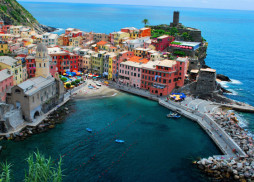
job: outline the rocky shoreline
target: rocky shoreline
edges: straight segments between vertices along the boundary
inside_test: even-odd
[[[197,162],[194,162],[198,168],[205,172],[208,176],[212,177],[219,181],[250,181],[254,180],[254,150],[253,141],[252,137],[248,136],[248,132],[239,126],[237,119],[234,114],[228,114],[230,115],[225,114],[222,118],[217,115],[213,115],[214,119],[239,146],[246,154],[246,156],[240,156],[236,158],[230,157],[228,159],[221,157],[219,158],[215,156],[207,159],[203,158]]]
[[[30,126],[28,126],[23,129],[19,132],[14,133],[9,135],[3,136],[5,137],[0,137],[0,140],[13,140],[19,142],[17,141],[22,141],[31,136],[37,134],[48,131],[49,130],[55,128],[56,124],[58,124],[62,123],[67,116],[73,111],[72,104],[68,102],[62,106],[52,113],[38,125],[34,127]]]

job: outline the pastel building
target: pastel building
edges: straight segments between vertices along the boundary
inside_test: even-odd
[[[45,33],[42,35],[42,43],[47,46],[52,46],[57,45],[58,41],[58,36],[57,34]]]
[[[113,35],[113,39],[111,40],[112,42],[111,43],[116,46],[117,45],[121,44],[125,39],[130,37],[130,34],[129,33],[118,31],[120,32],[114,32],[110,35]]]
[[[9,49],[8,42],[4,41],[0,41],[0,53],[5,54],[9,53]]]
[[[139,30],[137,28],[133,27],[125,27],[127,28],[123,28],[122,27],[121,32],[124,32],[129,33],[131,38],[134,39],[138,38],[139,36]]]
[[[105,55],[106,51],[100,51],[97,53],[92,55],[92,70],[94,73],[102,75],[104,71],[104,53]]]
[[[142,69],[143,65],[149,62],[149,60],[135,56],[133,56],[127,61],[123,62],[120,64],[119,73],[119,82],[128,86],[140,88],[141,86],[141,79]]]
[[[4,69],[0,71],[0,102],[5,102],[6,100],[6,94],[10,89],[13,85],[13,75],[9,69]]]
[[[172,36],[164,35],[162,36],[161,36],[154,40],[152,40],[152,45],[154,45],[157,51],[163,51],[168,48],[170,43],[174,41],[174,37]]]
[[[22,66],[22,62],[11,57],[5,56],[1,56],[0,59],[0,70],[5,69],[9,69],[13,74],[13,84],[16,85],[21,83],[22,81],[23,83],[22,76],[22,70],[23,72]]]
[[[186,58],[179,58],[181,59],[173,60],[151,61],[144,65],[142,69],[141,88],[147,90],[149,90],[151,94],[155,94],[159,96],[165,96],[171,93],[171,92],[174,88],[183,86],[184,84],[185,75],[187,72],[188,59]]]
[[[130,39],[123,42],[123,46],[127,48],[128,50],[132,51],[134,49],[139,47],[142,48],[145,46],[145,42],[151,39],[149,38],[151,37],[142,37],[140,38],[134,39],[132,40]]]

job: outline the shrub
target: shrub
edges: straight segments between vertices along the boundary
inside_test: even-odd
[[[80,80],[79,81],[78,79],[74,81],[78,84],[80,83]]]
[[[72,80],[71,85],[76,85],[76,83],[77,82],[73,81]]]
[[[66,82],[67,80],[67,78],[66,77],[63,77],[62,76],[61,81]]]
[[[66,85],[67,88],[70,88],[71,86],[70,82],[69,84],[68,82]]]

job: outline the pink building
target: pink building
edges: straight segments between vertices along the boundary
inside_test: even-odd
[[[0,101],[5,102],[6,100],[6,94],[9,89],[13,86],[13,76],[10,70],[6,69],[0,71]]]
[[[157,51],[163,51],[167,48],[168,48],[170,43],[174,41],[174,37],[172,36],[165,35],[161,36],[156,39],[152,41],[152,45],[154,45]]]
[[[120,63],[124,61],[127,61],[129,58],[134,56],[134,53],[130,51],[122,51],[124,52],[120,52],[116,60],[113,60],[112,67],[113,79],[118,76],[119,73],[118,72]]]
[[[139,88],[141,88],[141,76],[142,68],[143,64],[146,64],[149,60],[140,57],[134,56],[128,60],[128,61],[120,63],[119,74],[119,82],[128,86]]]

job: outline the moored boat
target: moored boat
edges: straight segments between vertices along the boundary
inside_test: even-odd
[[[86,128],[87,131],[91,133],[92,131],[92,129],[90,128]]]
[[[118,143],[124,143],[125,141],[124,140],[116,139],[115,142]]]

